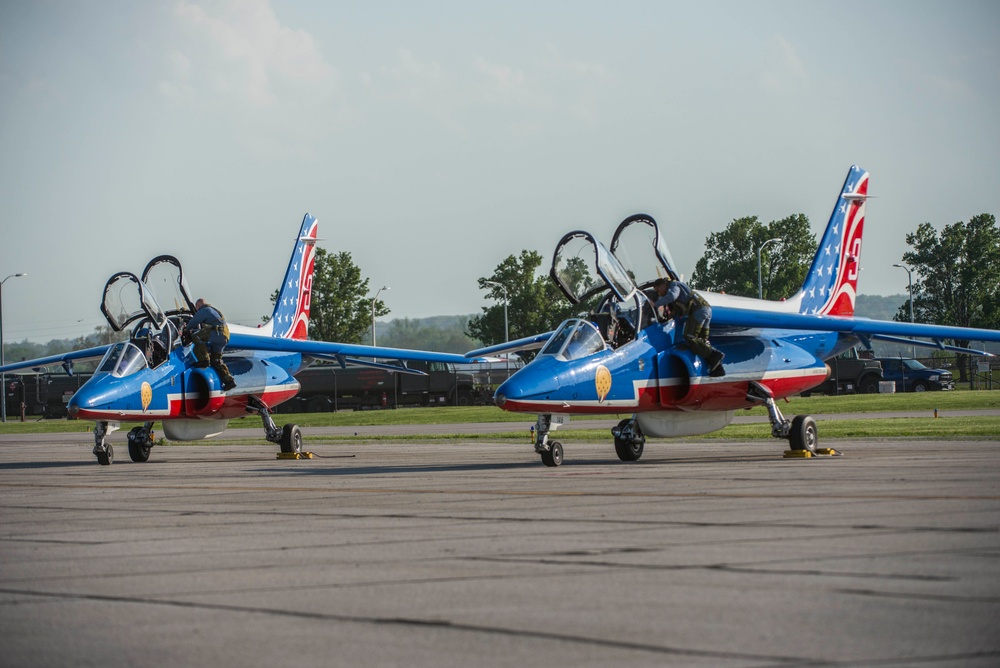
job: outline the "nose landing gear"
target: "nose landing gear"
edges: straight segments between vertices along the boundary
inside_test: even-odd
[[[557,441],[550,441],[548,437],[549,433],[569,421],[569,417],[562,415],[538,414],[535,431],[535,451],[540,455],[542,463],[550,467],[556,467],[562,464],[563,458],[563,445]]]

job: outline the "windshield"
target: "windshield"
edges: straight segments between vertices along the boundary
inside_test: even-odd
[[[916,360],[912,359],[903,360],[904,364],[908,369],[915,370],[921,370],[927,368],[926,366]]]
[[[566,321],[549,340],[547,344],[541,351],[540,355],[553,355],[569,361],[582,358],[604,350],[606,346],[605,342],[597,328],[592,323],[577,319],[572,319]]]
[[[117,377],[123,377],[131,375],[147,367],[146,358],[138,348],[129,343],[118,343],[113,348],[109,349],[98,368],[98,373],[105,372]]]

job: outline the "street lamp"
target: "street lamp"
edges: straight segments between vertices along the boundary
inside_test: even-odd
[[[509,342],[508,310],[509,299],[506,286],[498,282],[485,280],[483,284],[496,286],[503,290],[504,298],[504,310],[505,332],[505,342]],[[510,352],[508,351],[505,355],[505,364],[506,374],[508,378],[510,377],[509,364],[509,356]]]
[[[382,291],[386,291],[391,288],[384,286],[379,289],[371,300],[371,327],[372,347],[376,347],[375,320],[375,303],[379,295]]]
[[[912,270],[904,265],[900,264],[895,264],[892,266],[904,269],[908,275],[909,312],[911,325],[914,321],[912,285]],[[915,346],[911,346],[911,357],[915,358]]]
[[[0,367],[4,366],[3,343],[2,299],[2,288],[4,283],[10,278],[26,276],[26,273],[18,273],[9,275],[0,282]],[[0,371],[0,422],[6,423],[6,412],[7,396],[5,378],[4,374]]]
[[[758,298],[762,300],[762,281],[761,260],[761,256],[763,248],[773,242],[779,242],[783,241],[779,238],[771,238],[763,243],[757,250],[757,259],[758,281]]]

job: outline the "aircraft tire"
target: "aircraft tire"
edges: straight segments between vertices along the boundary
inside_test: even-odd
[[[301,452],[302,442],[302,438],[301,431],[298,425],[292,424],[287,424],[283,426],[280,442],[280,450],[284,453],[297,453]]]
[[[95,453],[100,465],[107,466],[113,463],[114,457],[112,444],[108,443],[106,446],[104,451],[99,451]]]
[[[151,450],[149,446],[142,446],[130,442],[128,445],[128,449],[130,458],[133,462],[140,463],[147,462],[149,458]]]
[[[554,441],[549,444],[550,448],[548,451],[541,453],[542,462],[547,466],[554,467],[561,465],[563,458],[563,447],[559,442]]]
[[[792,450],[806,450],[815,453],[818,442],[818,432],[815,420],[812,416],[804,415],[797,415],[792,421],[789,437],[790,446]]]
[[[135,427],[128,433],[128,450],[130,458],[133,462],[140,463],[148,461],[151,450],[151,446],[136,442],[143,427]]]
[[[636,439],[625,439],[617,437],[614,438],[614,443],[617,456],[622,461],[638,461],[642,456],[644,449],[645,437],[640,434],[640,437]],[[626,419],[621,421],[618,426],[620,429],[624,428],[630,420]]]

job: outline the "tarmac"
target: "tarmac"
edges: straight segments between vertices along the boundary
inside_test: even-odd
[[[781,442],[649,443],[639,463],[618,462],[611,445],[567,443],[563,467],[545,468],[525,437],[525,443],[354,444],[306,442],[315,459],[277,460],[274,445],[158,445],[144,465],[129,461],[122,431],[115,434],[116,463],[100,467],[91,453],[92,436],[84,433],[0,437],[0,666],[79,666],[983,666],[1000,666],[1000,468],[997,441],[836,441],[844,457],[783,460]]]

